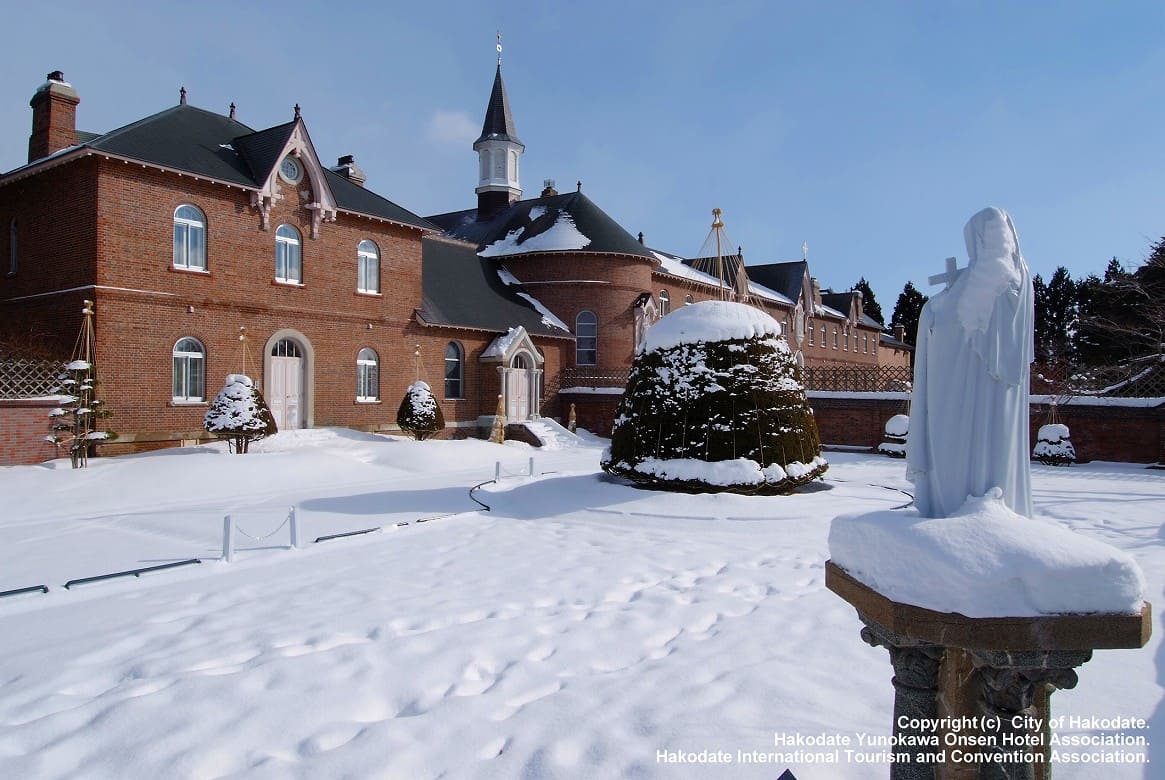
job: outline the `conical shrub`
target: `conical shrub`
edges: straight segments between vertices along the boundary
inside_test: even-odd
[[[251,442],[277,433],[277,425],[259,389],[248,376],[241,374],[231,374],[226,377],[225,385],[210,405],[204,417],[204,428],[215,436],[228,440],[231,450],[237,454],[247,454]]]
[[[817,428],[796,364],[775,320],[758,309],[738,303],[708,301],[683,307],[653,326],[633,362],[628,383],[618,409],[610,447],[601,460],[605,471],[647,487],[695,492],[783,493],[822,475],[828,467],[821,455]]]
[[[418,380],[409,386],[398,410],[397,422],[402,431],[412,436],[419,441],[430,437],[443,430],[445,426],[443,414],[429,385],[425,381]]]

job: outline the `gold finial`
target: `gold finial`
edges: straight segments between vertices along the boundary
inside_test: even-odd
[[[497,63],[500,68],[502,61],[502,53],[503,49],[502,44],[502,36],[499,30],[497,33],[497,43],[496,47],[497,53]]]
[[[722,212],[720,208],[714,208],[712,212],[714,219],[712,226],[714,228],[723,228],[724,224],[721,218]]]

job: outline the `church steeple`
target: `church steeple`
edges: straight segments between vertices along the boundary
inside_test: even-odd
[[[501,46],[499,33],[497,69],[480,137],[473,143],[473,148],[479,154],[479,181],[475,191],[478,196],[478,220],[488,219],[520,198],[519,159],[525,147],[517,137],[501,72]]]

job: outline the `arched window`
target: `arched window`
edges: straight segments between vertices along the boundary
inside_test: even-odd
[[[667,290],[665,289],[660,291],[659,296],[659,313],[661,317],[666,316],[670,311],[670,296]]]
[[[509,151],[509,181],[519,181],[518,168],[519,159],[517,151]]]
[[[868,353],[869,349],[869,333],[863,333],[863,353]]]
[[[379,400],[379,378],[378,357],[376,352],[368,347],[359,351],[357,359],[357,402],[371,402]]]
[[[694,298],[691,294],[687,294],[685,297],[685,305],[690,305],[694,302]]]
[[[172,400],[176,403],[191,403],[205,401],[205,348],[199,340],[189,337],[185,337],[178,340],[172,350]]]
[[[839,344],[839,338],[838,329],[835,325],[832,330],[833,340],[833,348],[838,350]]]
[[[276,281],[297,284],[302,283],[301,237],[299,231],[291,225],[283,224],[276,229],[276,252],[275,275]]]
[[[597,365],[597,317],[593,312],[584,310],[576,316],[576,365]]]
[[[271,351],[271,356],[276,357],[288,357],[301,358],[302,356],[300,349],[297,343],[290,339],[284,338],[274,344]]]
[[[464,397],[463,384],[463,348],[456,342],[449,342],[445,348],[444,359],[445,372],[444,377],[444,394],[446,399],[458,399]]]
[[[811,347],[814,343],[814,339],[815,327],[811,321],[808,325],[808,343]]]
[[[185,204],[178,207],[174,212],[173,227],[173,264],[175,268],[202,271],[207,270],[206,244],[206,219],[202,211],[193,205]]]
[[[368,293],[380,293],[380,258],[377,245],[372,240],[362,240],[358,246],[358,291]]]
[[[843,351],[848,351],[850,346],[850,333],[848,327],[845,327],[843,334]]]

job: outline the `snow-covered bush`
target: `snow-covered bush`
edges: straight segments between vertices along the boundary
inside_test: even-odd
[[[1076,458],[1074,447],[1069,440],[1070,433],[1068,426],[1061,424],[1049,424],[1041,426],[1038,432],[1037,442],[1033,450],[1033,458],[1038,461],[1047,465],[1059,466],[1068,465],[1075,462]]]
[[[246,454],[249,448],[249,443],[277,432],[276,423],[261,393],[250,378],[242,374],[227,375],[225,386],[217,395],[205,414],[204,423],[205,429],[219,438],[227,439],[233,452],[237,454]]]
[[[888,456],[900,458],[905,457],[909,423],[909,415],[899,414],[891,417],[887,422],[884,429],[885,439],[878,447],[877,451]]]
[[[51,433],[45,437],[46,441],[62,449],[68,448],[73,468],[84,468],[98,444],[113,440],[117,437],[113,432],[100,429],[103,420],[111,415],[96,394],[97,382],[95,368],[90,360],[74,359],[65,366],[64,370],[58,377],[58,386],[52,391],[59,396],[59,406],[49,412]]]
[[[398,410],[397,423],[401,430],[411,435],[418,441],[428,438],[443,430],[445,425],[443,414],[429,385],[425,381],[418,380],[409,386]]]
[[[760,310],[739,303],[708,301],[689,305],[664,317],[650,329],[632,365],[627,387],[618,408],[611,443],[601,462],[604,470],[648,487],[698,492],[784,493],[823,474],[829,466],[821,457],[817,427],[800,379],[800,372],[775,320]]]

